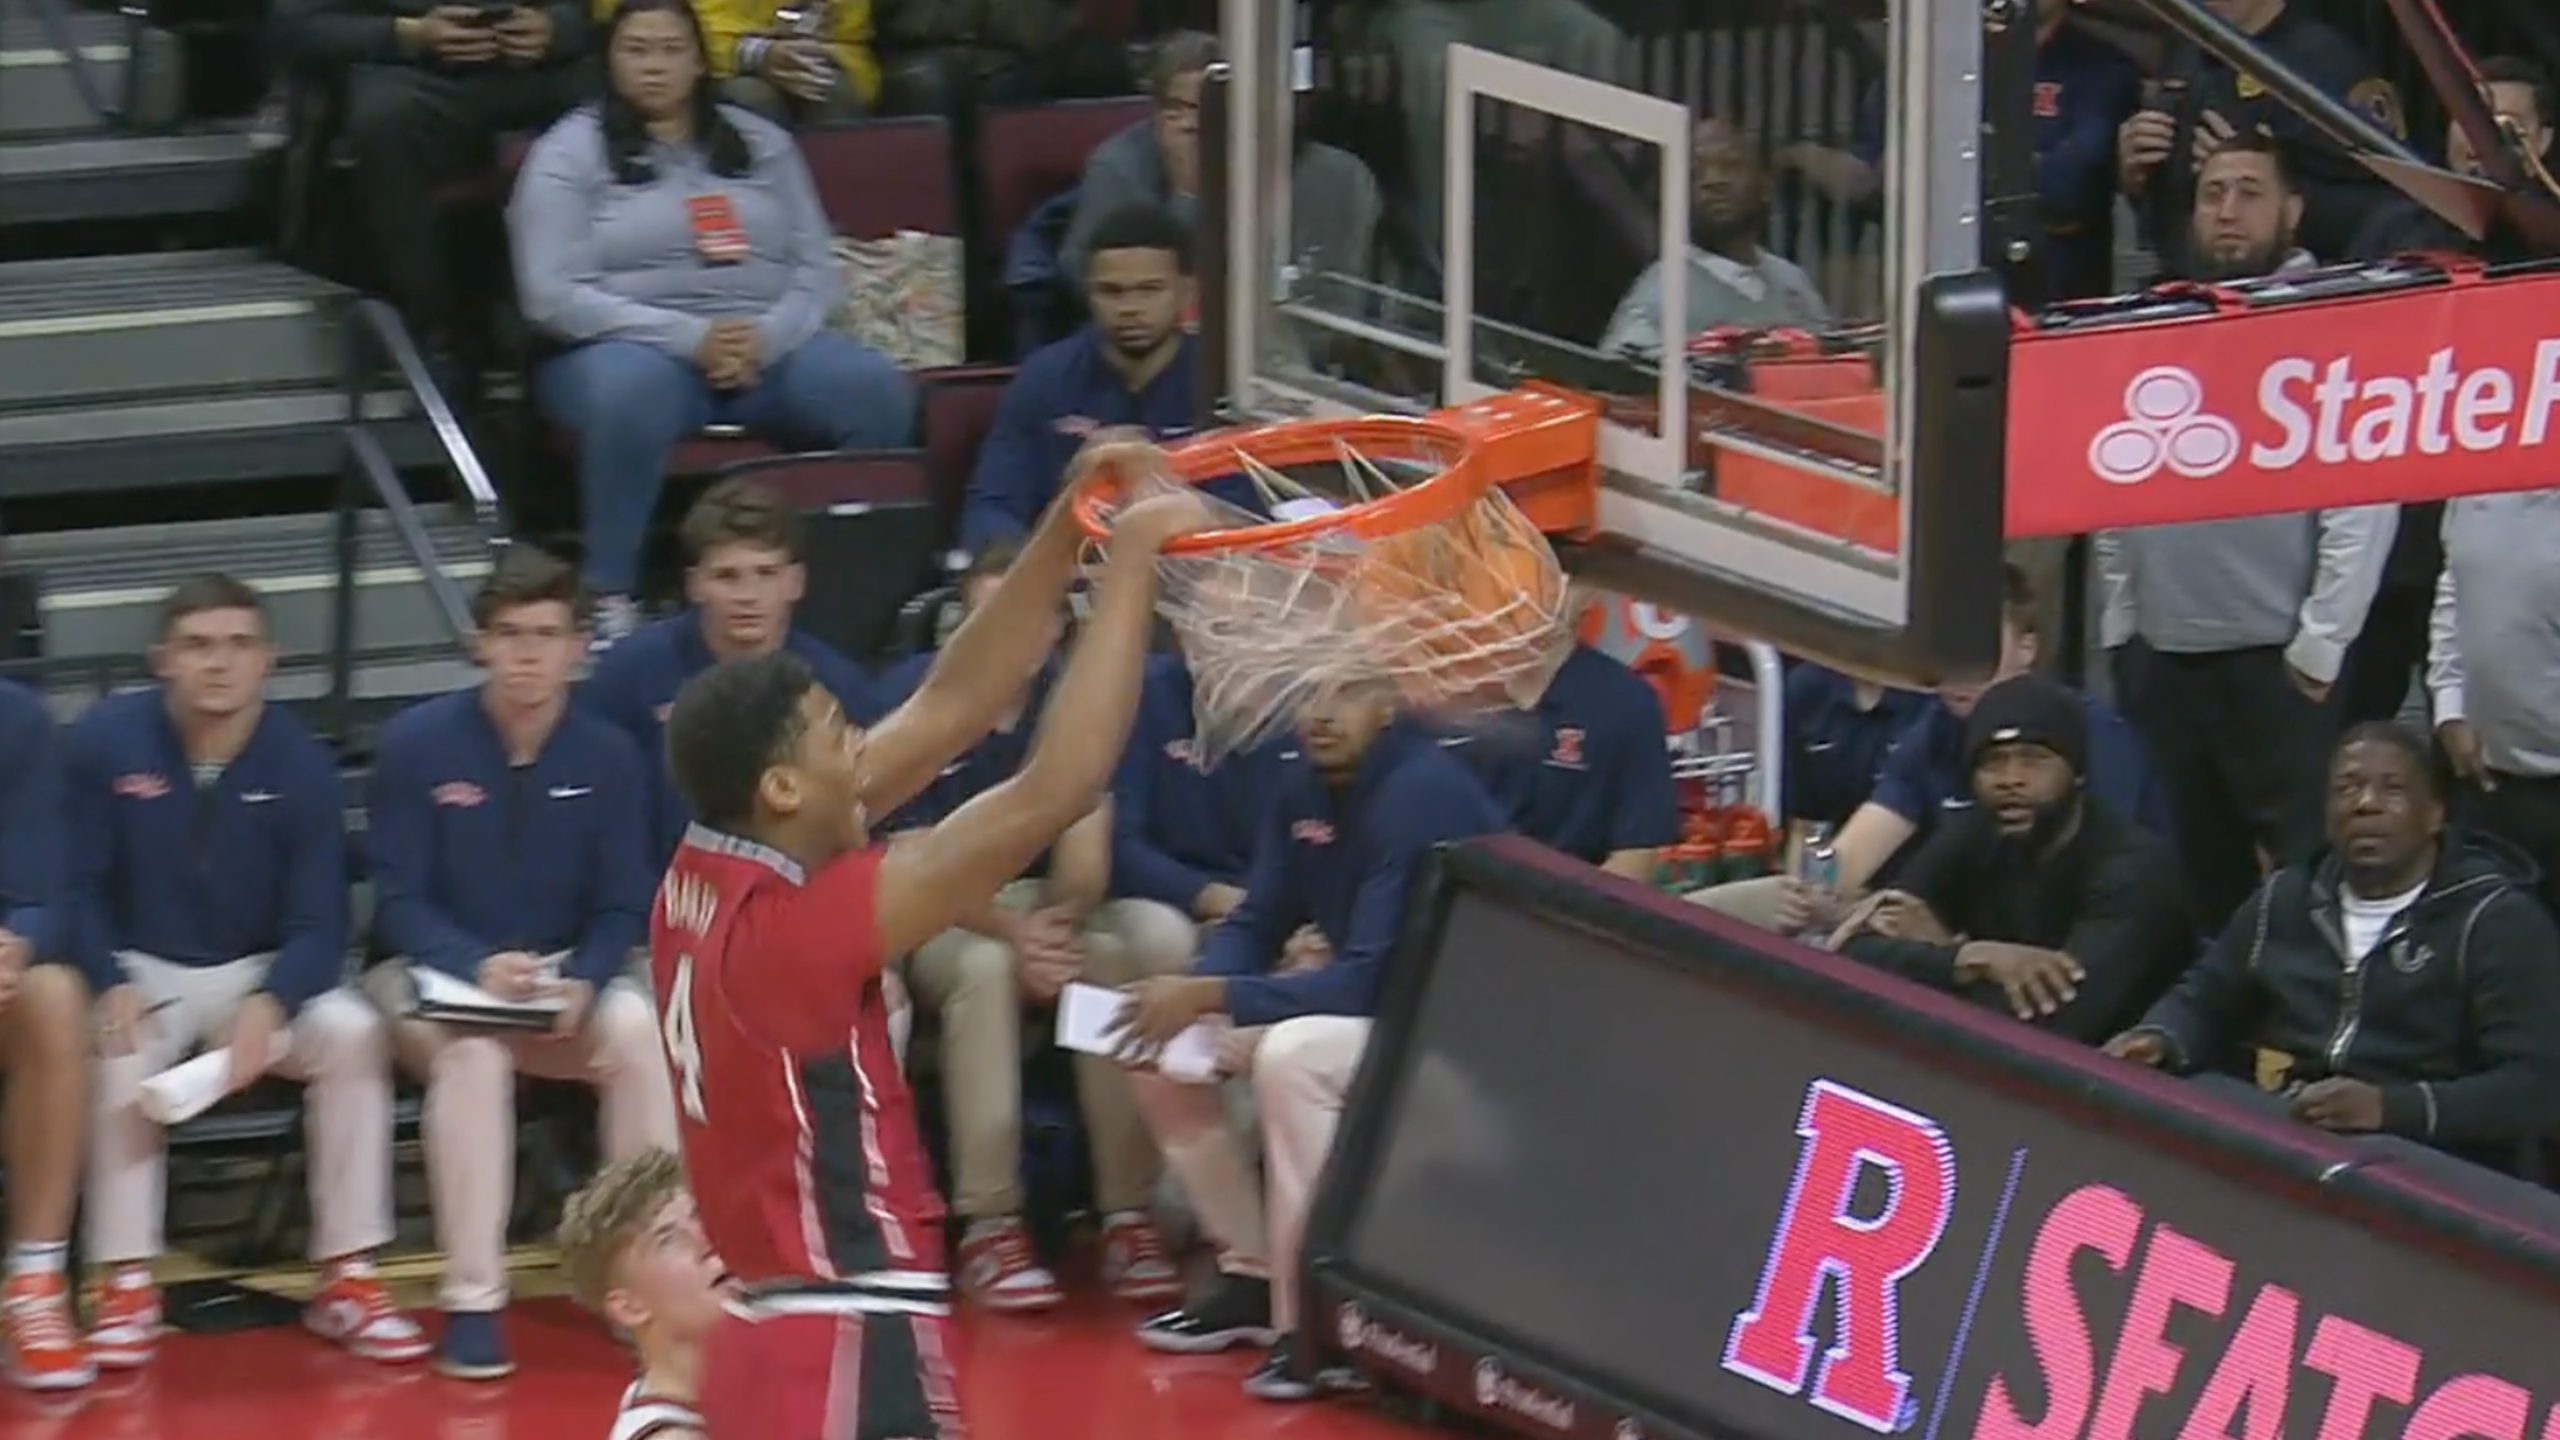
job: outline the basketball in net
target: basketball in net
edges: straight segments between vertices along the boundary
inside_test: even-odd
[[[1170,486],[1213,486],[1217,527],[1170,542],[1160,556],[1160,609],[1178,636],[1195,685],[1195,749],[1204,765],[1291,728],[1306,704],[1350,686],[1391,683],[1406,708],[1454,718],[1537,702],[1574,641],[1564,575],[1546,538],[1501,487],[1506,480],[1588,466],[1596,411],[1573,396],[1536,394],[1418,419],[1395,417],[1299,422],[1214,434],[1168,447],[1156,473],[1096,475],[1077,496],[1077,515],[1091,538],[1105,540],[1118,511]]]

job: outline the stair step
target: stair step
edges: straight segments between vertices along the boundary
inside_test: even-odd
[[[257,153],[244,124],[181,134],[22,140],[0,143],[0,225],[209,216],[237,212],[250,201]]]
[[[0,501],[103,490],[161,488],[325,476],[340,469],[347,402],[335,388],[0,412]],[[404,469],[437,463],[441,451],[405,395],[376,395],[365,408],[392,464]]]
[[[343,370],[341,328],[348,290],[303,271],[240,250],[30,261],[0,266],[0,415],[18,407],[85,401],[114,402],[208,390],[326,385]]]
[[[140,655],[156,637],[159,601],[182,579],[219,569],[256,587],[267,602],[272,636],[288,655],[324,655],[329,645],[336,579],[333,515],[318,513],[30,534],[10,537],[9,569],[36,578],[45,657],[52,661]],[[442,652],[447,661],[457,656],[415,562],[382,516],[368,515],[359,533],[356,639],[367,650]],[[471,525],[429,506],[424,512],[440,569],[467,593],[490,567],[489,546]]]
[[[131,107],[127,121],[145,128],[164,128],[179,119],[185,103],[184,50],[176,35],[157,27],[140,27],[129,44],[127,26],[120,16],[75,9],[66,16],[68,49],[33,15],[0,17],[0,139],[98,133],[106,122],[88,106],[72,73],[75,54],[85,66],[99,98],[112,109]]]

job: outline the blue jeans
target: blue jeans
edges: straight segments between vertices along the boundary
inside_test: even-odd
[[[793,449],[882,448],[912,443],[917,398],[909,378],[883,355],[832,331],[824,331],[764,367],[755,386],[716,392],[692,363],[638,342],[606,341],[582,345],[543,364],[535,380],[536,400],[547,419],[577,435],[588,583],[599,594],[631,594],[636,588],[647,534],[674,447],[712,423],[737,425],[763,440]]]

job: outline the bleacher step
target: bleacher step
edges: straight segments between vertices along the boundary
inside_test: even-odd
[[[159,600],[180,580],[206,571],[223,570],[255,586],[267,598],[273,635],[284,654],[306,656],[328,652],[335,585],[334,518],[316,513],[11,536],[7,550],[8,569],[35,577],[46,660],[74,667],[83,659],[139,656],[155,639]],[[423,671],[417,689],[380,689],[393,675],[372,676],[373,693],[430,693],[451,684],[453,649],[414,562],[382,517],[368,516],[358,548],[356,637],[366,651],[432,654],[441,646],[448,664]],[[487,571],[490,555],[476,530],[429,507],[425,512],[440,566],[467,594]]]
[[[70,136],[101,131],[105,123],[84,100],[73,73],[74,55],[84,64],[100,98],[109,108],[132,106],[124,121],[148,130],[174,124],[185,102],[184,50],[173,33],[154,27],[135,27],[131,41],[123,17],[74,8],[65,17],[67,49],[33,13],[0,15],[0,140],[39,136]]]
[[[140,398],[144,396],[326,384],[340,373],[343,349],[340,329],[350,292],[327,280],[240,249],[28,261],[0,266],[0,413],[15,407]]]
[[[38,223],[220,216],[234,213],[250,202],[257,152],[244,123],[179,134],[8,140],[0,145],[0,226]]]

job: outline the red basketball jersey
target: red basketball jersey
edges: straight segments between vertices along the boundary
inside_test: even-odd
[[[912,1100],[889,1039],[874,902],[883,850],[853,851],[810,873],[776,850],[695,825],[671,861],[651,917],[652,975],[679,1113],[683,1161],[709,1239],[741,1282],[834,1281],[902,1289],[942,1272],[941,1207],[914,1128]]]

